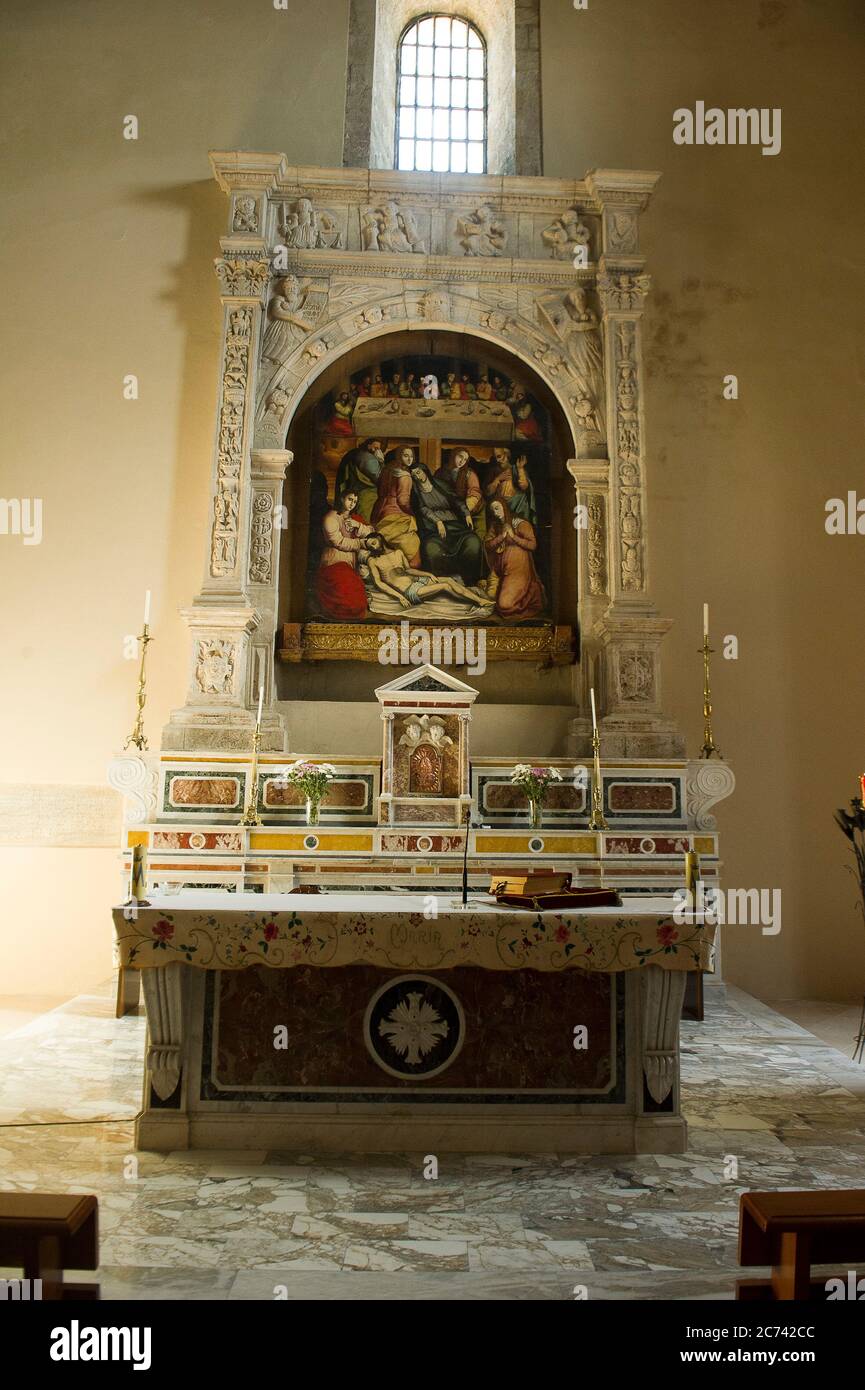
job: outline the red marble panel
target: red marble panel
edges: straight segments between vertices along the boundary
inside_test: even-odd
[[[431,975],[456,993],[465,1016],[464,1044],[450,1066],[434,1078],[405,1080],[386,1074],[368,1053],[363,1034],[364,1014],[373,995],[387,979],[396,979],[409,973],[366,966],[328,969],[305,967],[283,971],[259,967],[218,975],[219,1004],[215,1078],[218,1084],[260,1090],[281,1086],[300,1088],[347,1087],[375,1090],[426,1089],[603,1090],[610,1084],[614,1043],[610,1017],[614,976],[573,971],[549,974],[527,970],[507,973],[460,967]],[[575,1026],[586,1025],[589,1045],[584,1051],[573,1048]],[[287,1028],[287,1048],[274,1049],[275,1028]]]
[[[670,783],[612,783],[607,787],[608,803],[611,811],[644,811],[673,812],[676,804],[676,788]]]

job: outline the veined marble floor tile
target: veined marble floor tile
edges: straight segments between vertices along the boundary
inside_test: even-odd
[[[95,1192],[100,1199],[102,1297],[148,1299],[431,1300],[730,1299],[734,1289],[739,1194],[748,1189],[862,1187],[865,1170],[865,1070],[766,1006],[731,988],[724,999],[710,992],[706,1022],[683,1024],[683,1107],[690,1126],[688,1152],[682,1155],[588,1156],[440,1154],[438,1178],[425,1179],[423,1153],[318,1156],[300,1151],[182,1151],[165,1155],[134,1152],[132,1117],[138,1108],[144,1027],[141,1016],[115,1020],[110,992],[80,998],[0,1039],[0,1189]]]

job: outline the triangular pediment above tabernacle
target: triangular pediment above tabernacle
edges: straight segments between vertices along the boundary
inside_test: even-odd
[[[381,701],[397,695],[408,695],[416,697],[420,700],[449,697],[460,703],[471,704],[478,695],[478,691],[447,672],[429,663],[412,668],[385,685],[377,688],[375,692],[377,698]]]

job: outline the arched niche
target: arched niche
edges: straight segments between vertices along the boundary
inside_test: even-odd
[[[295,407],[285,443],[294,458],[284,486],[288,526],[282,537],[277,623],[298,629],[317,622],[308,605],[317,499],[322,495],[322,475],[327,479],[327,502],[333,504],[339,462],[322,456],[323,438],[327,449],[338,439],[321,420],[329,415],[331,403],[365,375],[373,377],[389,364],[435,364],[440,374],[446,366],[520,385],[543,423],[542,441],[496,435],[515,457],[529,454],[534,483],[540,478],[543,453],[548,491],[536,487],[539,549],[544,548],[538,564],[550,605],[538,623],[553,632],[571,628],[570,651],[560,650],[556,663],[547,655],[533,661],[492,660],[479,680],[486,698],[518,703],[531,701],[567,705],[572,699],[572,677],[578,652],[576,535],[573,524],[574,485],[566,464],[574,455],[574,439],[564,411],[551,386],[517,354],[479,334],[445,328],[412,326],[358,341],[320,371]],[[336,674],[340,699],[367,698],[382,670],[354,660],[283,664],[277,676],[281,699],[333,699]],[[480,468],[491,463],[493,440],[485,436],[474,409],[468,418],[473,433],[465,438],[465,421],[446,422],[437,436],[420,439],[411,434],[412,424],[399,424],[395,434],[388,431],[387,401],[378,426],[348,439],[382,436],[385,449],[403,440],[433,472],[458,444],[465,444]],[[520,625],[498,625],[518,634]]]

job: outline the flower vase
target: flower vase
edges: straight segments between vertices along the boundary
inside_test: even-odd
[[[542,828],[542,804],[538,799],[529,798],[529,812],[530,828],[533,830],[538,830]]]
[[[320,798],[307,797],[306,804],[306,822],[307,826],[317,826],[319,823],[320,809]]]

